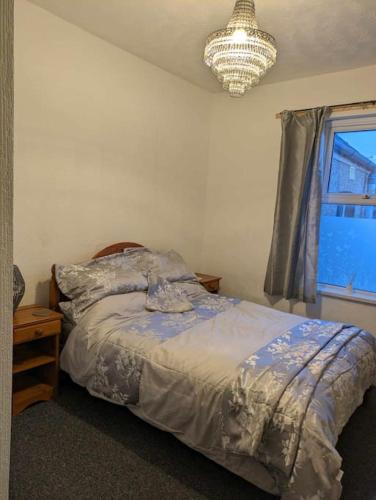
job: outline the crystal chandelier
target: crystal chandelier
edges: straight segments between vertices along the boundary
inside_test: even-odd
[[[226,28],[213,32],[207,39],[204,56],[204,60],[222,84],[224,89],[229,91],[231,97],[240,97],[249,89],[258,84],[269,68],[275,64],[277,53],[275,41],[271,35],[258,29],[258,25],[255,15],[255,6],[253,0],[237,0],[232,16]]]

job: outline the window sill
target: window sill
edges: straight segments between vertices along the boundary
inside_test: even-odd
[[[319,294],[326,296],[333,297],[341,299],[355,302],[359,302],[369,304],[376,305],[376,293],[360,291],[353,290],[351,293],[348,289],[336,286],[330,285],[319,284],[318,289]]]

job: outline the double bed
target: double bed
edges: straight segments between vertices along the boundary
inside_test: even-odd
[[[133,413],[156,427],[173,434],[184,443],[259,487],[286,500],[337,500],[341,494],[341,458],[335,448],[339,434],[354,411],[362,402],[365,391],[376,382],[376,341],[372,335],[354,326],[308,319],[242,300],[210,294],[180,266],[178,272],[170,273],[168,281],[174,282],[174,292],[192,305],[183,312],[163,312],[148,305],[148,291],[140,284],[126,291],[111,287],[111,279],[106,276],[108,292],[90,300],[90,304],[74,320],[61,355],[61,366],[75,382],[85,387],[92,395],[129,408]],[[64,271],[53,267],[50,300],[52,309],[60,308],[71,321],[70,304],[72,296],[64,296]],[[106,248],[94,256],[94,263],[118,254],[127,257],[143,253],[143,246],[133,243],[121,243]],[[75,267],[74,280],[80,279]],[[78,271],[85,273],[85,266]],[[122,280],[116,275],[117,284]]]

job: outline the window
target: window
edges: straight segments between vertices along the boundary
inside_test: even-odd
[[[325,151],[323,179],[323,190],[319,250],[319,265],[318,278],[320,289],[325,293],[359,300],[376,301],[376,115],[365,117],[328,119],[325,135]]]

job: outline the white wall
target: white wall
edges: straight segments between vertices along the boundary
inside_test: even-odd
[[[210,94],[107,43],[23,0],[16,0],[15,163],[15,261],[22,269],[28,287],[23,303],[38,302],[47,303],[50,264],[61,261],[80,261],[107,244],[126,239],[161,248],[173,247],[182,253],[193,268],[223,276],[222,291],[261,303],[270,304],[262,291],[271,238],[278,171],[280,140],[280,122],[274,116],[280,110],[375,99],[376,66],[257,87],[242,99],[234,100],[223,94]],[[276,302],[275,307],[300,313],[359,324],[376,333],[376,307],[325,297],[315,308]]]
[[[97,250],[117,241],[134,241],[161,248],[173,247],[182,253],[193,268],[197,268],[201,257],[206,174],[208,159],[210,98],[206,92],[107,43],[23,0],[16,0],[15,29],[15,211],[14,258],[24,274],[27,287],[23,303],[48,303],[49,270],[53,263],[78,261],[91,257]]]
[[[207,189],[207,203],[202,268],[209,272],[223,275],[223,291],[264,304],[270,304],[262,291],[271,241],[279,162],[280,142],[280,121],[275,118],[276,113],[285,109],[294,109],[375,99],[376,95],[376,66],[349,71],[261,86],[254,89],[244,98],[237,100],[232,99],[223,94],[214,97],[211,133],[210,156]],[[317,306],[307,308],[302,304],[292,305],[282,301],[275,304],[278,308],[325,319],[356,323],[376,333],[376,306],[359,304],[332,298],[324,298]]]

